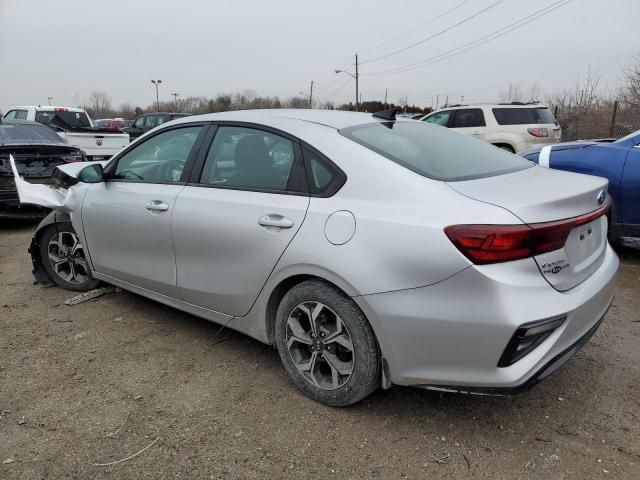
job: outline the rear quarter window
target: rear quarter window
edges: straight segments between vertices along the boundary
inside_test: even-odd
[[[422,122],[397,121],[366,124],[341,129],[339,133],[349,139],[391,160],[420,175],[437,180],[448,181],[470,180],[509,173],[533,167],[531,162],[493,146],[485,142],[448,129]]]
[[[536,124],[551,124],[555,123],[555,118],[548,108],[493,108],[492,110],[498,124],[501,125],[513,125]]]

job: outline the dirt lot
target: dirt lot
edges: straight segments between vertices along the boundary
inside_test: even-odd
[[[287,381],[275,351],[230,330],[214,339],[215,325],[124,291],[73,307],[61,305],[71,292],[32,285],[27,247],[34,225],[0,226],[0,478],[281,478],[285,477],[386,478],[640,478],[640,249],[622,248],[616,300],[602,327],[585,349],[553,377],[526,394],[513,398],[483,397],[435,393],[399,387],[377,393],[354,408],[330,409],[305,398]],[[94,466],[127,458],[155,441],[152,446],[134,458],[111,466]]]

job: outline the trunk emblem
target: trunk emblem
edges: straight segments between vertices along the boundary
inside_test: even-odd
[[[598,204],[599,205],[605,204],[604,203],[606,199],[606,192],[603,190],[599,192],[596,199]]]
[[[96,139],[96,144],[97,146],[101,146],[103,142],[102,139]]]

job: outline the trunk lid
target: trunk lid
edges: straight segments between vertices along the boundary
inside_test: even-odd
[[[470,198],[507,209],[526,224],[553,222],[582,216],[598,210],[608,201],[607,189],[608,181],[603,178],[547,169],[536,166],[518,172],[481,179],[447,183],[451,188]],[[553,287],[560,291],[564,291],[574,287],[585,280],[598,269],[604,259],[607,243],[607,220],[605,215],[575,227],[571,231],[563,248],[533,257],[542,274]]]

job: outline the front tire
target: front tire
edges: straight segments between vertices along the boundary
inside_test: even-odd
[[[377,389],[381,381],[380,356],[377,341],[369,323],[355,302],[332,285],[320,280],[309,280],[296,285],[286,293],[279,306],[277,313],[275,331],[277,349],[286,372],[296,387],[308,396],[321,403],[332,406],[348,406],[361,400]]]
[[[85,251],[77,234],[69,221],[48,226],[43,232],[40,239],[40,253],[42,265],[52,280],[59,286],[69,290],[85,292],[98,287],[99,281],[92,277]]]

